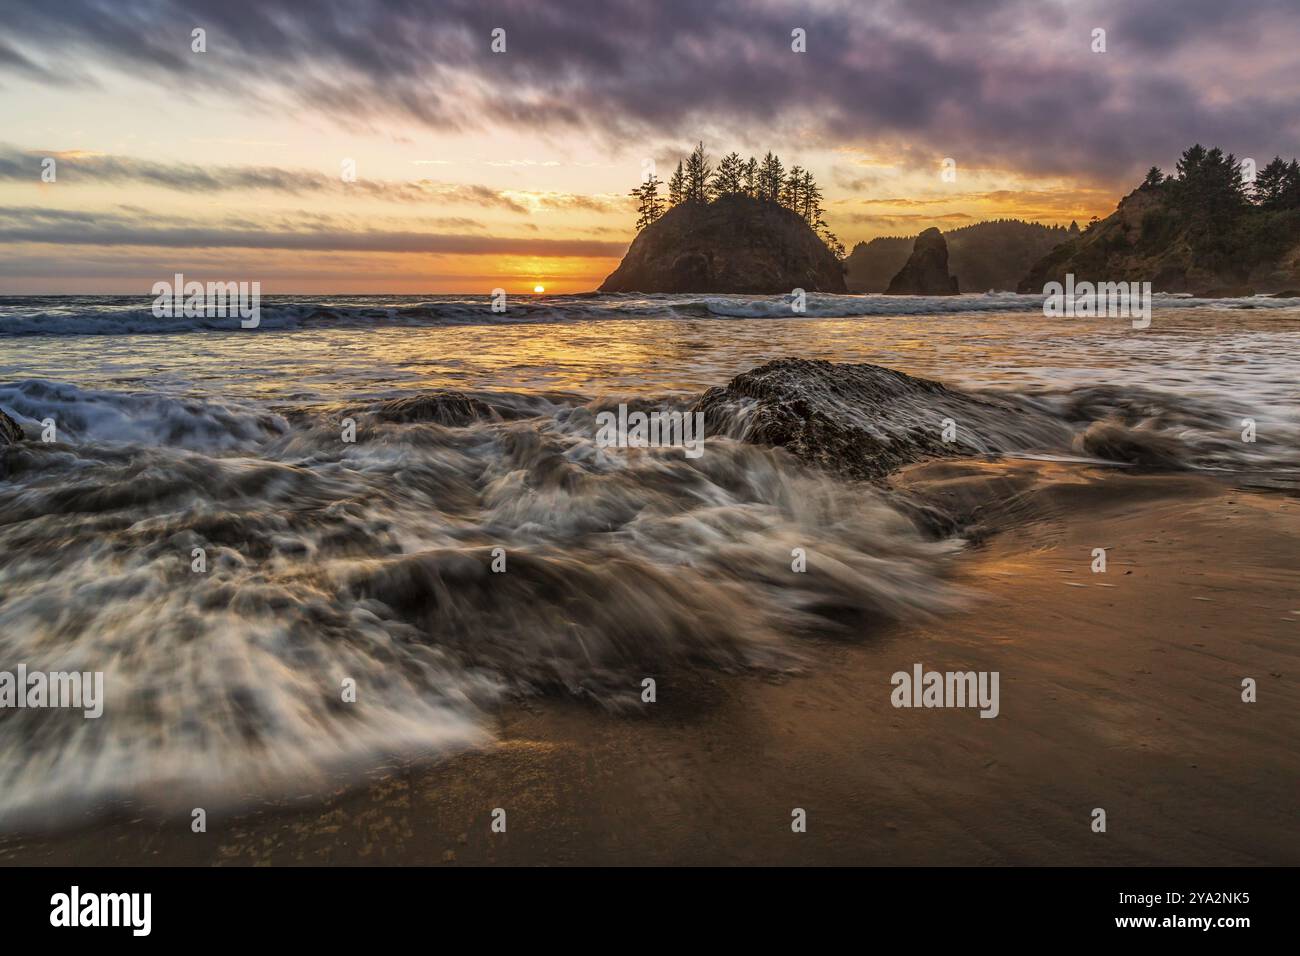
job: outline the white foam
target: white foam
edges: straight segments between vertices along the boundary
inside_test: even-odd
[[[53,420],[56,440],[65,443],[93,442],[165,446],[201,450],[228,450],[252,446],[288,430],[288,424],[279,415],[213,399],[186,399],[156,394],[83,389],[71,384],[37,380],[28,380],[0,386],[0,406],[23,427],[30,437],[39,436],[46,420]]]
[[[992,312],[1042,313],[1043,295],[989,292],[948,296],[894,296],[878,294],[808,294],[804,313],[793,312],[790,296],[690,295],[642,294],[506,297],[506,312],[493,312],[491,296],[435,296],[426,298],[387,296],[305,297],[263,296],[259,332],[287,332],[329,328],[432,327],[484,324],[557,323],[645,317],[816,318],[932,315],[937,316]],[[240,334],[239,318],[156,318],[147,299],[136,297],[22,296],[0,298],[0,337],[173,334],[202,332]],[[1153,297],[1153,308],[1186,308],[1300,310],[1300,299],[1251,298],[1205,299],[1161,292]]]

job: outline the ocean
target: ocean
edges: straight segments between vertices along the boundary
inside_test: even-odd
[[[148,297],[0,296],[0,406],[33,439],[0,455],[0,668],[103,673],[104,715],[0,710],[0,815],[58,822],[124,801],[183,802],[194,791],[242,802],[269,791],[340,785],[393,756],[436,755],[491,743],[491,714],[506,701],[540,695],[571,695],[610,713],[636,708],[645,681],[678,670],[797,672],[804,637],[940,615],[967,598],[945,575],[964,541],[925,529],[885,482],[851,481],[753,441],[743,401],[695,459],[672,447],[625,449],[597,443],[597,415],[623,405],[687,414],[704,391],[783,356],[878,365],[1004,400],[1054,428],[1025,427],[1019,415],[987,424],[1001,454],[1096,463],[1089,429],[1120,430],[1123,445],[1158,445],[1180,467],[1263,487],[1295,488],[1300,470],[1300,358],[1294,352],[1300,301],[1156,296],[1150,329],[1134,330],[1127,319],[1045,319],[1040,296],[997,294],[948,297],[810,296],[803,316],[777,297],[587,295],[520,297],[496,315],[487,296],[264,296],[260,327],[245,331],[236,319],[154,319]],[[943,421],[943,403],[909,397],[911,422]],[[821,574],[791,574],[792,553],[814,553]],[[871,430],[871,407],[844,409]]]

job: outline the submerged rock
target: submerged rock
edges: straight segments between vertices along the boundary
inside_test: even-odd
[[[1065,423],[1030,405],[1004,398],[960,392],[939,383],[870,364],[835,364],[820,360],[780,359],[737,376],[726,386],[709,389],[696,403],[693,410],[705,413],[706,434],[723,434],[736,439],[783,448],[800,460],[853,478],[878,479],[901,466],[929,458],[996,453],[1002,451],[1069,447],[1071,432]]]
[[[1076,447],[1085,454],[1113,461],[1123,462],[1147,468],[1178,470],[1186,468],[1190,450],[1175,437],[1158,433],[1150,428],[1136,428],[1112,421],[1098,421],[1090,424],[1076,440]]]
[[[636,236],[618,268],[601,285],[599,292],[767,294],[787,294],[798,287],[808,292],[847,293],[842,265],[802,217],[780,205],[742,195],[724,196],[710,203],[687,202],[674,207]]]
[[[948,273],[948,245],[938,228],[930,227],[916,237],[911,256],[889,284],[885,294],[940,295],[958,294],[958,279]]]

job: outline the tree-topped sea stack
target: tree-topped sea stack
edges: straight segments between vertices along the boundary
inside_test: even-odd
[[[674,207],[638,235],[619,266],[598,289],[602,292],[773,294],[800,289],[810,292],[847,293],[841,263],[808,225],[793,212],[773,202],[733,194],[707,203],[688,202]]]
[[[600,292],[780,294],[799,289],[809,292],[847,293],[842,263],[843,247],[822,219],[821,192],[811,174],[795,166],[787,173],[779,159],[769,152],[762,162],[744,161],[734,152],[723,158],[714,172],[700,145],[677,169],[669,183],[668,209],[658,193],[659,182],[653,175],[632,193],[638,200],[640,231],[619,266],[600,287]]]

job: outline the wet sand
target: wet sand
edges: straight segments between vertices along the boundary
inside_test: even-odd
[[[189,821],[121,813],[70,833],[0,836],[0,863],[11,864],[916,864],[1081,864],[1294,865],[1300,863],[1300,502],[1287,494],[1250,492],[1190,475],[1136,475],[1080,465],[927,463],[895,476],[894,485],[971,515],[973,543],[953,567],[954,580],[977,594],[965,609],[920,625],[889,625],[853,639],[804,641],[805,671],[786,677],[727,674],[659,675],[657,702],[635,715],[614,715],[571,699],[526,701],[498,716],[498,746],[430,763],[405,763],[371,773],[367,783],[326,797],[281,799],[235,813],[212,808],[206,834],[191,833]],[[982,720],[975,709],[894,709],[889,676],[916,663],[935,670],[999,671],[1000,716]],[[1258,703],[1241,702],[1242,678],[1258,682]],[[1108,548],[1107,573],[1090,571],[1095,547]],[[807,810],[807,833],[791,832],[791,809]],[[1106,809],[1107,833],[1091,832],[1092,810]],[[491,832],[492,810],[506,809],[506,833]]]

